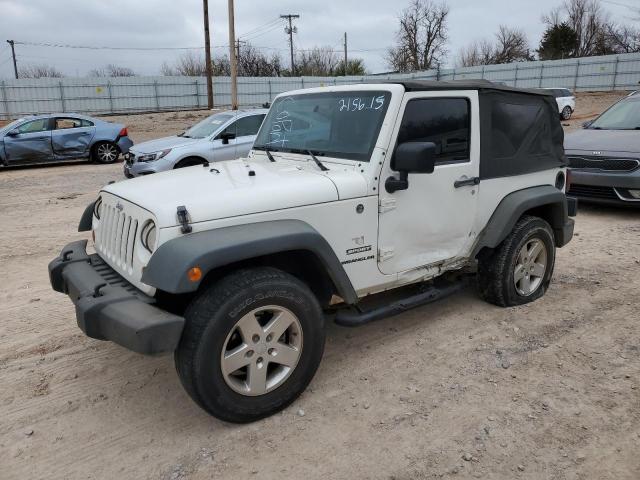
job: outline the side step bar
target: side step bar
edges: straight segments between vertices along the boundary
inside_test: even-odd
[[[395,315],[420,306],[437,301],[461,290],[468,284],[462,280],[448,285],[440,287],[430,287],[426,290],[416,294],[368,311],[356,311],[348,309],[338,311],[334,320],[338,325],[349,327],[354,327]]]

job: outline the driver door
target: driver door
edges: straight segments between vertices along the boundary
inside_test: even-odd
[[[433,173],[408,173],[408,189],[388,193],[384,186],[386,178],[399,175],[393,168],[393,156],[390,162],[385,162],[380,179],[379,236],[379,270],[384,274],[394,274],[436,264],[466,254],[475,237],[473,230],[478,198],[479,144],[478,94],[474,91],[458,91],[443,97],[442,92],[414,92],[405,94],[400,116],[392,137],[398,139],[393,148],[403,142],[432,142],[436,144],[435,167]]]
[[[18,133],[15,135],[5,135],[4,139],[5,151],[7,155],[8,164],[40,163],[50,161],[53,155],[51,141],[50,118],[43,118],[26,122],[14,129]]]
[[[213,139],[213,155],[214,161],[221,161],[234,159],[236,158],[237,126],[238,119],[235,119],[220,133]],[[225,134],[234,138],[224,139]]]

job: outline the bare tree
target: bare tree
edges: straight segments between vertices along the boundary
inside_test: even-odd
[[[91,77],[132,77],[136,75],[134,71],[131,68],[120,66],[113,64],[109,64],[104,67],[94,69],[89,71],[88,76]]]
[[[250,44],[246,44],[240,50],[240,54],[238,58],[238,76],[280,76],[282,72],[282,62],[281,58],[278,54],[274,54],[269,57],[261,52]],[[206,64],[203,56],[194,54],[190,52],[183,55],[172,66],[166,62],[162,64],[160,70],[162,75],[169,76],[204,76],[206,73]],[[229,57],[225,55],[212,56],[212,72],[214,76],[230,76],[230,64]]]
[[[329,46],[315,47],[309,50],[298,51],[296,58],[296,74],[307,76],[332,76],[339,66],[340,60],[336,52]]]
[[[396,36],[396,45],[388,49],[386,56],[386,61],[390,68],[400,72],[425,70],[439,66],[447,55],[446,44],[448,38],[447,29],[447,18],[450,10],[446,3],[436,3],[431,0],[412,0],[411,4],[402,13],[399,19],[400,24]]]
[[[495,35],[495,41],[484,40],[476,42],[461,50],[458,56],[458,64],[461,66],[471,66],[508,63],[520,61],[528,61],[533,60],[526,35],[521,30],[501,25],[498,31]]]
[[[640,29],[635,28],[625,25],[609,25],[607,29],[607,40],[609,48],[615,53],[631,53],[640,52]]]
[[[21,78],[61,78],[65,76],[53,66],[45,65],[44,64],[40,65],[29,64],[20,67],[19,69],[18,76]]]

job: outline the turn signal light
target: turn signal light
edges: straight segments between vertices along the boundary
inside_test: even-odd
[[[187,275],[190,282],[197,282],[201,280],[202,276],[202,272],[200,268],[198,267],[192,267],[192,268],[188,270]]]

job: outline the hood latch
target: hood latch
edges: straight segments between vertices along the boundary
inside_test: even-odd
[[[189,225],[188,216],[188,212],[185,206],[177,206],[177,214],[178,220],[181,225],[181,232],[184,234],[190,233],[192,231],[192,227]]]

